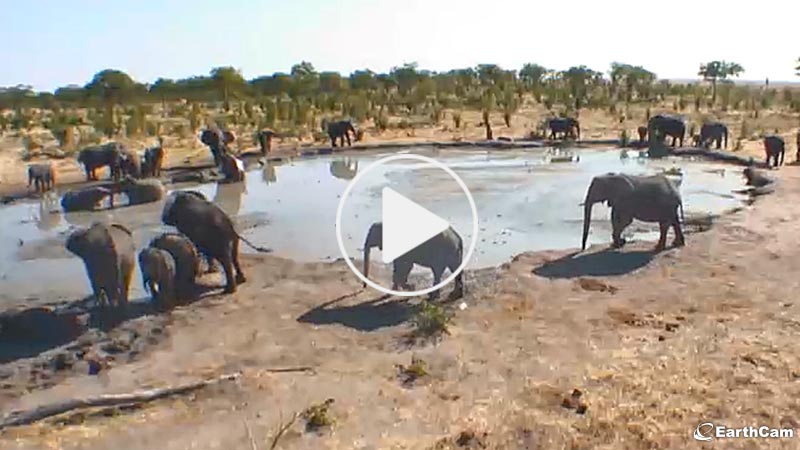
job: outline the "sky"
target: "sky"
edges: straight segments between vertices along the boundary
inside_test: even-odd
[[[406,62],[417,62],[420,68],[441,71],[493,62],[507,69],[518,69],[528,61],[558,70],[581,64],[606,73],[612,61],[644,66],[662,78],[696,78],[699,64],[711,60],[736,61],[745,68],[742,80],[800,81],[793,71],[800,53],[800,0],[721,1],[715,0],[673,0],[649,3],[636,0],[585,1],[529,0],[191,0],[73,0],[0,0],[0,86],[30,85],[39,90],[52,90],[62,85],[87,83],[95,73],[107,68],[123,70],[139,82],[151,82],[159,77],[180,78],[208,73],[213,66],[234,66],[247,78],[289,70],[295,62],[310,61],[318,71],[331,70],[346,74],[365,67],[381,73]]]

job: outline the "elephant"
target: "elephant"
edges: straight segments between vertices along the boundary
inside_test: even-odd
[[[176,191],[168,197],[162,212],[162,222],[166,225],[174,226],[194,243],[200,253],[220,262],[225,272],[226,278],[225,293],[235,293],[237,284],[245,283],[246,278],[240,266],[238,256],[240,239],[256,250],[262,252],[270,252],[270,249],[255,246],[237,232],[230,217],[218,206],[195,193]],[[237,273],[234,278],[234,268]]]
[[[785,141],[781,136],[775,135],[769,135],[764,138],[764,144],[766,156],[766,162],[767,166],[770,166],[770,158],[774,161],[773,167],[778,167],[779,165],[783,165],[785,153]]]
[[[151,294],[153,302],[162,310],[168,310],[175,306],[176,298],[176,262],[168,251],[158,248],[152,247],[148,247],[141,250],[138,257],[140,269],[145,290]]]
[[[165,155],[165,151],[163,145],[163,138],[159,137],[158,140],[158,145],[155,147],[147,148],[144,153],[144,158],[142,166],[142,175],[145,177],[160,177]]]
[[[101,307],[112,306],[123,308],[127,305],[130,283],[133,273],[136,258],[135,247],[131,231],[122,225],[114,223],[108,224],[95,222],[90,227],[74,231],[66,240],[66,249],[83,260],[92,288],[94,296]]]
[[[200,272],[200,255],[191,240],[181,234],[173,233],[165,233],[151,240],[150,247],[157,248],[169,252],[173,259],[175,264],[175,285],[176,295],[180,297],[185,297],[191,291]]]
[[[225,143],[225,137],[222,131],[217,128],[206,128],[201,133],[200,138],[201,142],[208,146],[212,154],[215,166],[219,166],[221,162],[221,156],[226,153],[228,153],[227,147]]]
[[[757,188],[766,186],[776,181],[771,177],[767,176],[765,172],[757,169],[751,166],[747,166],[743,171],[743,176],[747,179],[746,185],[755,187]]]
[[[651,140],[656,139],[656,133],[660,136],[664,137],[669,136],[673,138],[671,145],[674,147],[679,140],[681,147],[683,144],[686,132],[686,125],[683,119],[679,117],[659,114],[650,118],[648,122],[648,133]]]
[[[262,130],[255,134],[256,140],[259,144],[261,152],[263,156],[267,156],[272,150],[272,143],[275,133],[271,130]]]
[[[358,161],[350,158],[346,158],[330,162],[330,172],[334,177],[345,180],[350,180],[354,178],[358,171]]]
[[[225,181],[232,182],[240,182],[245,180],[245,166],[243,161],[235,156],[234,155],[225,153],[220,156],[220,162],[219,167],[224,177]]]
[[[716,144],[716,149],[721,149],[724,138],[724,148],[727,148],[728,138],[728,129],[725,124],[718,122],[707,122],[702,125],[700,133],[700,145],[704,147],[708,148],[712,142]]]
[[[336,139],[340,139],[340,146],[343,147],[346,138],[348,147],[352,145],[350,134],[352,131],[354,140],[357,136],[357,132],[351,120],[341,120],[340,121],[328,122],[326,128],[327,133],[331,140],[332,147],[336,147]]]
[[[645,142],[647,137],[648,129],[646,126],[640,126],[637,128],[637,132],[639,137],[639,142]]]
[[[121,176],[125,176],[132,177],[137,179],[142,177],[142,161],[139,155],[134,151],[124,148],[121,152],[120,166]]]
[[[563,138],[565,139],[569,136],[576,139],[580,139],[580,125],[578,120],[573,118],[552,118],[547,121],[547,126],[550,131],[550,139],[556,139],[559,133],[563,134]]]
[[[433,285],[439,284],[445,269],[449,269],[453,274],[462,263],[463,255],[463,242],[461,236],[451,227],[399,257],[393,261],[393,280],[392,289],[402,288],[406,289],[411,288],[407,281],[414,264],[433,269]],[[377,247],[382,251],[382,222],[376,222],[371,225],[367,234],[364,244],[363,275],[369,277],[370,248]],[[463,272],[456,277],[454,290],[452,295],[456,298],[462,297],[464,293]],[[429,295],[431,300],[439,297],[439,291],[434,291]]]
[[[111,179],[118,181],[121,173],[122,152],[124,148],[121,144],[114,142],[110,142],[102,145],[87,147],[80,151],[78,157],[78,162],[84,166],[87,181],[97,180],[96,170],[101,167],[108,166],[111,173]]]
[[[686,244],[681,226],[681,218],[683,214],[682,198],[678,189],[673,182],[663,175],[640,176],[612,173],[608,173],[593,178],[587,191],[584,203],[582,250],[585,250],[590,227],[592,207],[596,202],[606,202],[612,209],[611,217],[613,246],[619,248],[626,244],[620,233],[635,219],[647,222],[658,222],[660,226],[660,237],[655,251],[662,251],[665,247],[668,228],[672,226],[676,235],[674,245],[679,247]]]
[[[55,186],[56,178],[56,172],[54,166],[50,163],[42,163],[38,164],[33,164],[28,167],[28,188],[33,184],[36,192],[43,192],[51,190]]]
[[[107,197],[110,202],[110,207],[114,208],[113,191],[109,188],[97,186],[92,186],[66,192],[61,199],[61,205],[65,212],[82,211],[91,211],[95,210],[100,202]]]
[[[164,196],[166,191],[164,186],[160,180],[156,179],[149,179],[139,180],[126,176],[120,184],[120,191],[128,197],[128,205],[135,205],[160,201]]]

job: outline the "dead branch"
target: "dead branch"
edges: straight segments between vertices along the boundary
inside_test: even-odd
[[[0,430],[9,427],[31,424],[43,419],[79,409],[135,404],[148,402],[170,396],[182,394],[224,381],[236,380],[240,377],[242,373],[232,373],[209,379],[182,385],[148,390],[123,394],[110,394],[80,399],[73,399],[49,405],[40,406],[31,410],[15,411],[5,415],[0,423]]]
[[[270,450],[274,450],[277,448],[279,440],[288,429],[293,425],[300,414],[296,412],[292,416],[289,421],[284,424],[281,417],[281,422],[277,431],[273,438],[270,446]]]

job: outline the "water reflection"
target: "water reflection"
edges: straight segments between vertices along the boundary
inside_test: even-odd
[[[225,183],[221,182],[217,183],[216,192],[212,202],[218,205],[230,216],[238,216],[241,207],[243,196],[246,192],[246,182]]]
[[[330,166],[330,173],[335,177],[340,179],[349,180],[353,179],[357,173],[358,169],[358,160],[351,158],[344,158],[331,161]]]
[[[37,228],[42,231],[49,231],[59,226],[61,222],[61,213],[58,195],[53,192],[49,192],[42,196],[39,205],[39,213],[36,222]]]
[[[266,161],[262,170],[261,176],[264,183],[268,185],[276,183],[277,181],[276,167],[284,165],[286,161],[282,159],[275,159],[277,160]]]

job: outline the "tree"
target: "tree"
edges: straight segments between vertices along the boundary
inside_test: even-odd
[[[797,66],[795,68],[797,77],[798,76],[800,76],[800,58],[798,58],[797,61]]]
[[[246,81],[238,70],[227,65],[226,67],[218,67],[211,70],[210,75],[217,90],[222,96],[225,110],[230,112],[230,104],[229,102],[230,96],[242,91],[247,85]]]
[[[582,65],[569,68],[569,69],[560,73],[560,76],[566,85],[575,103],[575,108],[579,110],[587,95],[589,86],[594,83],[598,82],[601,78],[601,74]]]
[[[170,79],[159,78],[150,86],[149,91],[152,95],[157,96],[162,101],[162,114],[165,118],[167,115],[167,99],[173,100],[176,97],[177,85],[175,81]]]
[[[652,86],[656,79],[656,75],[640,66],[635,66],[617,62],[612,62],[610,73],[612,95],[616,95],[621,88],[624,88],[625,94],[625,101],[630,102],[633,98],[635,94],[638,97],[648,97]]]
[[[546,76],[550,71],[550,70],[540,65],[531,63],[526,63],[519,72],[519,77],[525,86],[532,91],[537,101],[540,101],[541,97],[541,89]]]
[[[702,76],[704,80],[712,82],[712,105],[716,103],[717,89],[717,85],[718,81],[724,81],[731,77],[737,77],[744,72],[744,68],[737,63],[722,61],[712,61],[705,64],[701,64],[698,75]]]
[[[110,137],[114,135],[117,130],[117,123],[115,113],[115,106],[124,102],[129,99],[135,89],[136,85],[130,76],[121,71],[112,69],[107,69],[97,73],[85,88],[90,97],[100,98],[105,106],[105,112],[99,123],[105,134]]]

